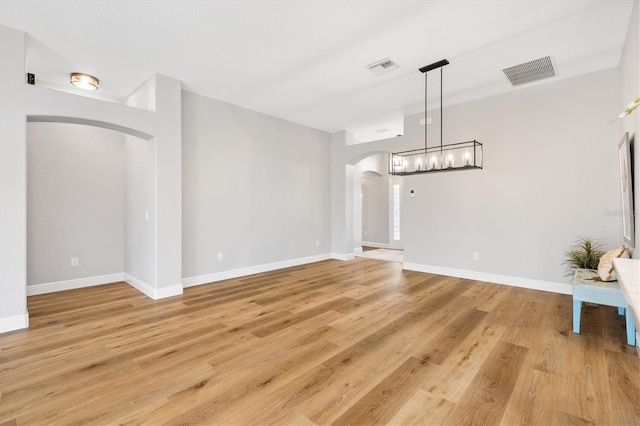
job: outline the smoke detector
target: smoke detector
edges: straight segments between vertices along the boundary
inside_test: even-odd
[[[380,75],[388,72],[398,68],[398,65],[388,58],[386,58],[366,66],[374,75]]]
[[[546,56],[541,58],[506,68],[502,70],[513,86],[516,86],[553,77],[556,75],[550,56]]]

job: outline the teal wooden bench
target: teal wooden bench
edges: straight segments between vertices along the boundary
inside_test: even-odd
[[[573,291],[573,332],[579,335],[582,303],[585,302],[617,307],[619,315],[625,315],[626,325],[627,343],[632,346],[636,346],[636,334],[634,322],[623,293],[617,281],[606,282],[600,281],[596,270],[584,269],[577,269],[574,276]]]

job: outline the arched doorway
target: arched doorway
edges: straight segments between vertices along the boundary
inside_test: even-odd
[[[354,252],[357,256],[376,258],[384,260],[402,261],[402,216],[401,191],[402,179],[388,174],[388,153],[374,153],[358,161],[353,167],[353,230]]]
[[[144,282],[153,282],[153,256],[155,244],[155,178],[153,166],[155,151],[154,138],[138,131],[100,122],[86,121],[65,117],[29,117],[27,127],[27,295],[31,295],[127,280],[131,277]]]

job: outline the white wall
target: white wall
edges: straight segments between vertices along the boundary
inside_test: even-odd
[[[362,196],[362,241],[369,242],[387,244],[389,243],[389,203],[390,199],[389,188],[389,175],[382,175],[372,172],[365,172],[361,174]]]
[[[0,139],[0,333],[29,326],[26,302],[27,241],[26,134],[26,122],[41,122],[46,121],[87,124],[119,131],[153,140],[155,145],[154,179],[155,241],[153,264],[149,266],[155,270],[155,281],[136,287],[152,297],[159,298],[182,293],[181,277],[182,255],[181,214],[181,81],[165,76],[155,74],[148,86],[154,89],[155,110],[151,111],[134,108],[25,83],[25,33],[4,26],[0,26]]]
[[[183,274],[186,279],[209,274],[328,253],[330,241],[329,134],[189,92],[183,92]],[[218,262],[218,253],[223,253],[223,260]]]
[[[26,274],[27,270],[26,253],[26,124],[25,110],[27,102],[23,95],[25,74],[25,33],[0,26],[0,111],[0,332],[28,327],[28,316],[26,302]]]
[[[512,276],[552,282],[568,282],[563,273],[563,253],[578,236],[601,239],[609,249],[621,244],[619,220],[606,213],[618,207],[617,128],[611,121],[615,116],[617,100],[617,71],[612,69],[445,108],[445,143],[477,139],[484,144],[484,170],[405,177],[405,262]],[[415,126],[420,116],[412,116],[405,121],[405,126]],[[416,190],[416,198],[407,198],[410,189]],[[473,261],[473,252],[480,253],[480,261]],[[438,132],[437,123],[432,130]]]
[[[620,244],[620,221],[607,213],[618,207],[617,132],[617,70],[612,69],[532,87],[526,87],[501,95],[445,108],[445,143],[477,139],[485,144],[485,170],[423,175],[403,178],[405,266],[434,266],[452,274],[470,271],[483,278],[515,283],[533,280],[541,282],[539,288],[554,289],[554,283],[568,283],[562,268],[563,253],[577,236],[588,236],[601,239],[609,247]],[[332,169],[334,173],[335,202],[334,220],[340,219],[339,203],[346,193],[338,191],[340,180],[345,181],[344,165],[367,155],[367,151],[399,151],[424,145],[423,128],[418,125],[421,114],[405,117],[405,136],[366,144],[351,145],[344,143],[344,135],[333,134]],[[438,134],[438,119],[429,131]],[[473,252],[480,252],[480,261],[473,261]],[[416,198],[407,197],[411,189],[416,190]],[[566,285],[557,284],[558,291],[567,291]]]
[[[618,106],[618,112],[622,112],[630,102],[640,96],[640,2],[635,1],[631,16],[628,30],[618,70],[620,80]],[[625,132],[629,132],[634,148],[634,186],[635,222],[635,249],[633,253],[633,258],[640,259],[640,214],[640,111],[636,111],[631,114],[619,120],[619,141]]]
[[[125,156],[124,190],[125,194],[125,225],[124,271],[129,277],[144,283],[155,283],[154,259],[155,245],[154,172],[155,152],[153,140],[145,140],[132,136],[126,135],[124,144]]]
[[[27,127],[27,204],[28,208],[27,233],[27,275],[28,285],[48,283],[123,272],[124,252],[124,152],[123,135],[114,131],[88,126],[60,123],[29,123]],[[70,267],[70,257],[79,258],[79,267]]]

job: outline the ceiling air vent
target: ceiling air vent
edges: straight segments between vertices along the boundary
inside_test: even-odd
[[[367,67],[373,74],[378,75],[391,71],[398,68],[398,65],[394,63],[391,59],[385,57],[385,59],[378,61],[367,66]]]
[[[541,58],[503,69],[504,73],[514,87],[515,86],[553,77],[556,75],[550,56]]]

